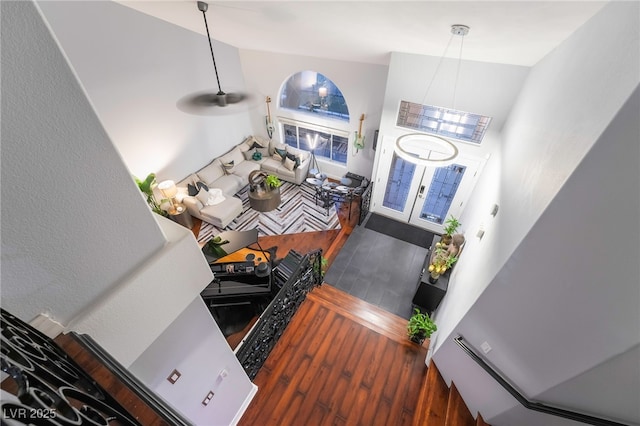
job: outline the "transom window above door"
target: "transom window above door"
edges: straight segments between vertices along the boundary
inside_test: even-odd
[[[279,107],[285,109],[306,112],[330,119],[349,121],[349,111],[343,95],[339,88],[329,79],[323,75],[314,71],[308,71],[297,72],[289,78],[284,85],[280,95]]]
[[[401,127],[452,138],[476,144],[480,144],[491,121],[491,117],[481,115],[452,109],[448,109],[435,106],[418,104],[406,101],[401,101],[398,113],[397,122],[397,126]]]

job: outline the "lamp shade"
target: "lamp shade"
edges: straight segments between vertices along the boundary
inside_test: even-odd
[[[177,188],[173,180],[166,180],[158,184],[158,188],[166,198],[173,198],[177,193]]]

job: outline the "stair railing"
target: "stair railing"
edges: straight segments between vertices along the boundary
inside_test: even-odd
[[[523,406],[528,409],[592,425],[601,426],[630,426],[629,424],[621,423],[570,410],[565,409],[553,406],[540,402],[532,401],[527,398],[513,385],[498,372],[469,344],[465,340],[463,336],[458,335],[452,340],[469,356],[508,392]]]

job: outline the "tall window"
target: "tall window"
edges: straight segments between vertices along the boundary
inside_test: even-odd
[[[457,110],[443,108],[435,106],[418,104],[405,101],[401,101],[397,122],[397,126],[453,138],[472,143],[480,144],[491,121],[491,117],[484,116]]]
[[[349,112],[344,98],[342,93],[334,83],[323,75],[314,71],[302,71],[291,76],[286,82],[280,95],[280,102],[279,107],[297,111],[302,111],[314,114],[327,118],[349,121]]]
[[[347,161],[348,145],[348,133],[340,131],[336,129],[280,118],[283,127],[284,140],[287,145],[309,151],[314,153],[316,157],[320,157],[346,165]]]

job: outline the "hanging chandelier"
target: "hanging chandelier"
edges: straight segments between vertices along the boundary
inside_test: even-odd
[[[459,151],[452,141],[440,136],[423,133],[413,133],[403,135],[397,138],[395,144],[394,151],[397,155],[405,160],[418,165],[442,167],[451,164],[457,156]],[[456,75],[454,82],[452,102],[452,108],[455,109],[458,80],[459,76],[464,38],[469,32],[469,26],[457,24],[451,26],[451,36],[428,85],[423,100],[423,105],[435,80],[439,70],[454,37],[459,36],[461,40],[457,66]]]

